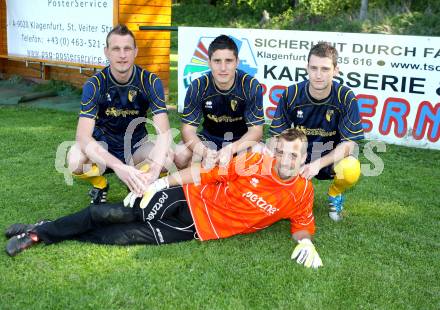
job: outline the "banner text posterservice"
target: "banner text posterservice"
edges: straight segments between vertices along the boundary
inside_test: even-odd
[[[106,65],[107,61],[103,52],[106,36],[113,26],[113,0],[7,0],[7,21],[8,55],[15,56],[65,62],[98,65]]]

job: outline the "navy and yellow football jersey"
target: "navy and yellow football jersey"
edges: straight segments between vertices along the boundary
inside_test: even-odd
[[[199,126],[203,116],[202,133],[224,139],[226,133],[232,133],[232,137],[227,137],[232,141],[237,140],[247,132],[247,128],[252,126],[264,124],[264,120],[262,98],[262,87],[256,79],[241,70],[237,70],[234,83],[230,90],[224,91],[219,90],[216,86],[211,72],[196,79],[192,82],[187,91],[185,100],[183,113],[181,115],[181,122],[197,127]]]
[[[135,65],[132,75],[128,83],[122,84],[118,83],[112,75],[108,66],[90,78],[83,87],[81,106],[79,117],[84,117],[91,118],[96,120],[93,136],[96,140],[106,142],[111,149],[121,150],[124,146],[124,136],[129,125],[132,121],[139,117],[146,117],[148,108],[154,115],[167,112],[164,96],[164,92],[161,80],[156,75],[141,68]],[[146,136],[147,132],[144,122],[135,126],[132,138],[132,146]]]
[[[309,81],[303,81],[303,82],[289,86],[280,98],[275,114],[270,127],[270,134],[275,135],[279,134],[284,130],[293,126],[304,132],[308,138],[308,157],[306,162],[310,162],[311,158],[316,159],[328,153],[336,147],[336,145],[343,141],[352,141],[364,139],[363,131],[360,119],[357,100],[352,90],[345,86],[333,81],[331,92],[329,96],[322,100],[313,99],[308,91]]]

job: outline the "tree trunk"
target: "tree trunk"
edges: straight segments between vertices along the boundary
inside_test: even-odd
[[[361,0],[360,17],[359,15],[360,20],[365,20],[367,18],[368,4],[368,0]]]

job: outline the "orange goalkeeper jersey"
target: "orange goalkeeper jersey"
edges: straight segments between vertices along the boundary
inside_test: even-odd
[[[203,240],[226,238],[234,235],[252,233],[265,228],[282,219],[290,220],[292,233],[302,230],[306,230],[312,235],[315,231],[314,217],[312,212],[314,192],[311,182],[299,176],[287,182],[280,179],[274,170],[274,158],[266,154],[254,153],[247,153],[235,157],[226,168],[217,167],[208,171],[201,171],[201,185],[189,184],[184,186],[185,195],[192,215],[199,238]]]

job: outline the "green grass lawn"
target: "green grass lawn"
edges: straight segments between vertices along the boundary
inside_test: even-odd
[[[289,222],[281,222],[259,233],[203,243],[195,241],[163,246],[102,246],[71,241],[49,246],[38,245],[13,258],[8,257],[4,251],[0,255],[0,309],[194,309],[198,308],[213,309],[283,308],[300,309],[440,309],[440,303],[440,235],[439,170],[440,152],[387,145],[386,153],[380,154],[385,166],[382,174],[377,177],[363,177],[356,188],[347,194],[346,219],[340,223],[334,223],[327,217],[325,192],[329,182],[315,182],[316,194],[315,214],[318,229],[315,243],[325,266],[317,271],[307,269],[289,260],[295,244],[289,239]],[[19,107],[0,107],[0,164],[1,230],[15,222],[34,222],[38,219],[51,219],[79,210],[88,204],[87,184],[79,182],[67,187],[62,176],[54,167],[55,153],[60,142],[73,140],[77,117],[74,113]],[[112,176],[109,201],[120,201],[126,194],[126,188]],[[173,112],[173,126],[178,127],[177,118]],[[362,164],[369,164],[368,159],[361,157]]]

